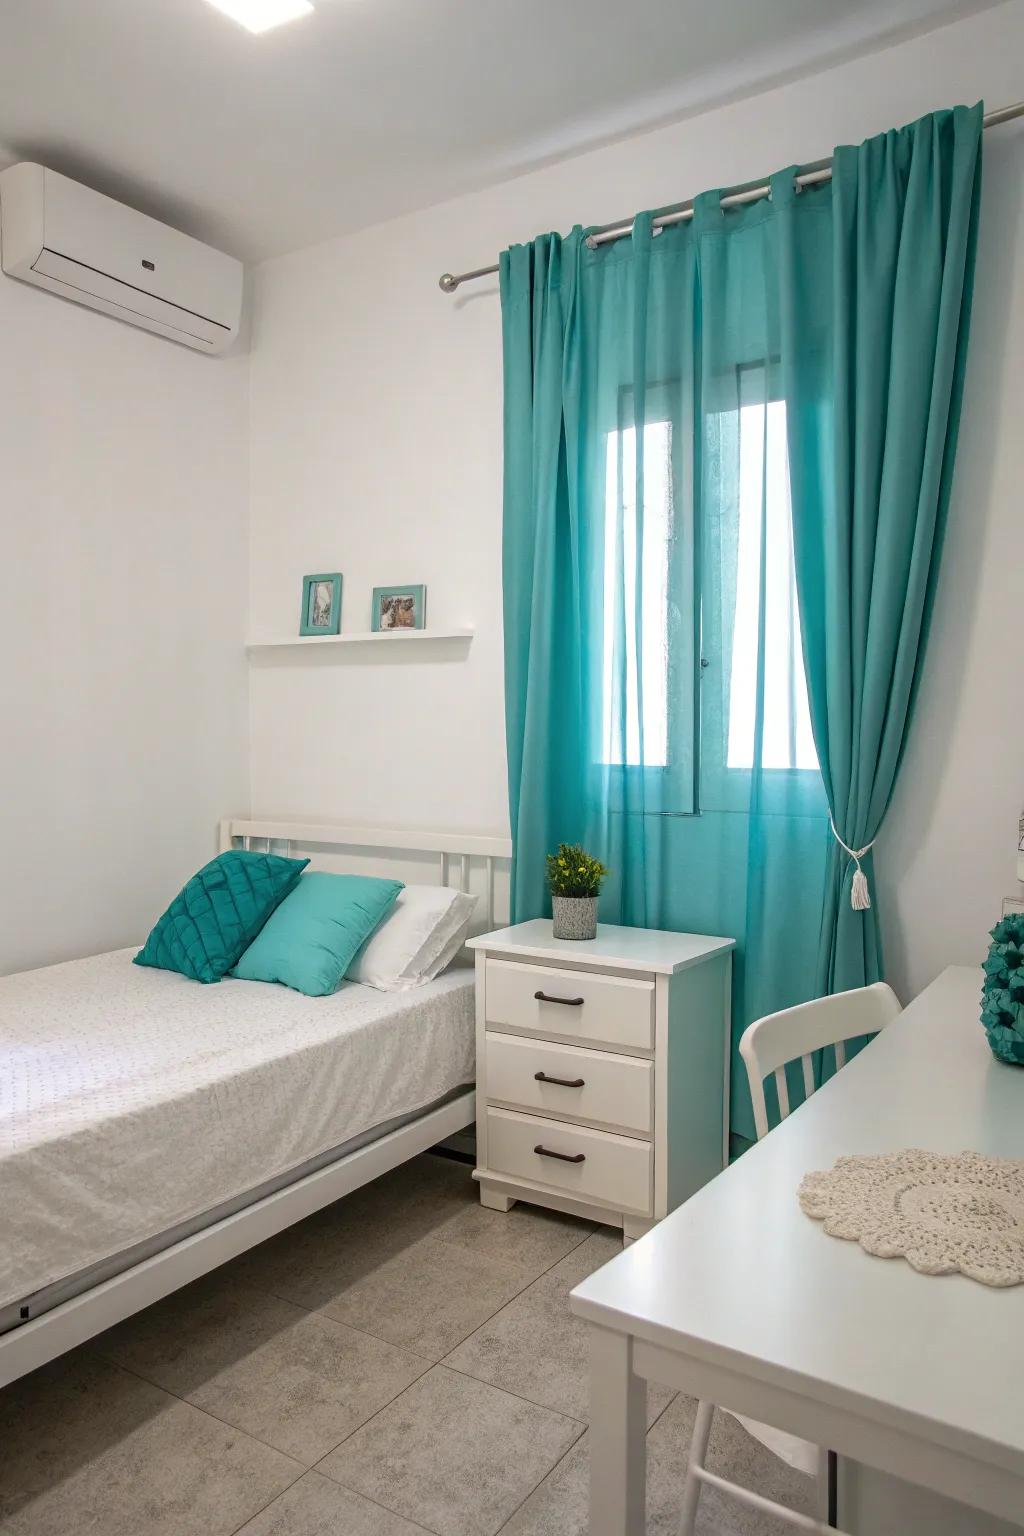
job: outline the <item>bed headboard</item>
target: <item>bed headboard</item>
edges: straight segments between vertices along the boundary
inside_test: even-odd
[[[219,852],[238,847],[309,856],[312,867],[341,872],[375,874],[402,879],[407,882],[446,884],[478,897],[477,918],[472,928],[483,933],[508,920],[511,838],[490,836],[267,820],[227,819],[219,824]]]

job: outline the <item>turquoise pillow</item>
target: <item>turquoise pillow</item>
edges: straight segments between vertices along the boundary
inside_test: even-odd
[[[281,983],[312,997],[335,993],[359,948],[389,912],[403,887],[401,882],[370,877],[313,872],[304,875],[235,966],[232,974],[242,979]]]
[[[180,892],[156,924],[133,963],[174,971],[206,984],[219,981],[245,952],[279,903],[292,891],[308,861],[235,849],[220,855],[201,869]]]

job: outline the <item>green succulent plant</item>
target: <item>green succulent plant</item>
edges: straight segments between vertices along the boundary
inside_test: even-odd
[[[601,862],[587,853],[581,846],[561,843],[555,853],[546,855],[547,877],[551,893],[555,896],[570,897],[594,897],[598,895],[602,881],[609,872]]]

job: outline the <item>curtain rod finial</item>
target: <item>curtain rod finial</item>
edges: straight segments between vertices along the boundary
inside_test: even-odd
[[[455,291],[459,285],[459,279],[450,273],[443,273],[437,282],[441,290],[446,293],[451,293]]]

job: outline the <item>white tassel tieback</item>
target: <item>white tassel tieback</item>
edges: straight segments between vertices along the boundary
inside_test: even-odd
[[[856,868],[853,876],[851,892],[851,908],[856,911],[870,910],[871,904],[867,878],[862,869],[860,861],[874,845],[874,839],[859,850],[852,849],[842,840],[835,826],[834,819],[830,816],[831,831],[839,845],[854,862]]]

